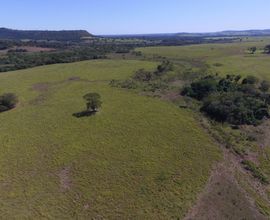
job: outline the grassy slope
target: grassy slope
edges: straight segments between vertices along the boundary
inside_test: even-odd
[[[242,42],[238,42],[225,44],[207,44],[177,47],[155,47],[143,48],[137,49],[143,52],[148,58],[160,56],[166,57],[179,63],[182,61],[189,63],[194,67],[194,64],[200,62],[209,64],[212,72],[217,72],[224,75],[229,74],[254,75],[262,79],[270,80],[270,75],[269,71],[270,67],[270,55],[263,54],[262,51],[265,45],[270,44],[270,38],[250,38]],[[269,159],[269,145],[263,150],[253,150],[262,157],[257,159],[260,163],[260,166],[265,173],[269,175],[270,160]],[[263,198],[262,198],[254,191],[250,193],[255,199],[257,206],[259,206],[261,211],[269,214],[269,203],[265,202]],[[253,55],[249,54],[247,50],[250,46],[256,46],[259,50]],[[223,65],[218,67],[213,64],[218,63]],[[247,148],[243,144],[242,148]],[[268,192],[270,192],[269,185],[268,188]],[[267,197],[270,198],[270,193]]]
[[[252,38],[248,41],[239,42],[224,44],[214,44],[194,45],[190,46],[168,47],[158,47],[140,48],[139,50],[148,56],[157,55],[168,57],[177,60],[189,60],[192,62],[196,62],[200,61],[205,62],[210,65],[214,72],[218,72],[222,74],[238,74],[247,75],[254,74],[262,78],[266,78],[270,80],[270,76],[269,72],[270,66],[270,55],[260,54],[265,45],[270,44],[270,38],[261,39],[259,38]],[[252,55],[248,54],[247,49],[252,46],[257,46],[259,50],[256,54]],[[223,64],[219,68],[212,65],[218,63]]]
[[[8,91],[18,93],[21,104],[14,110],[0,114],[0,168],[0,217],[8,219],[44,218],[48,219],[96,218],[125,219],[129,218],[146,219],[164,219],[182,217],[195,198],[198,192],[207,180],[212,163],[219,158],[219,152],[205,133],[201,130],[189,111],[179,109],[171,104],[154,99],[136,95],[134,93],[109,87],[107,80],[125,78],[138,68],[153,68],[156,64],[148,62],[130,61],[92,61],[72,64],[56,65],[0,74],[0,92]],[[73,113],[83,110],[85,106],[81,96],[90,91],[100,92],[104,103],[102,110],[96,116],[78,119],[72,116]],[[38,83],[48,83],[39,91],[33,91],[32,86]],[[84,79],[79,81],[66,80],[75,76]],[[83,80],[98,80],[93,82]]]

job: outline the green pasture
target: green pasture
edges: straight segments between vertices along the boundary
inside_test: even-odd
[[[0,114],[0,219],[174,219],[181,218],[191,206],[208,179],[211,167],[220,157],[219,149],[210,139],[208,135],[202,130],[190,111],[158,99],[141,96],[129,91],[110,87],[108,84],[111,79],[125,79],[139,68],[154,69],[157,64],[152,62],[100,60],[68,64],[60,64],[0,74],[0,92],[15,92],[21,101],[15,109]],[[101,110],[95,116],[76,118],[71,114],[85,110],[85,104],[82,96],[89,92],[97,92],[101,94],[103,105]]]
[[[270,38],[250,38],[244,39],[241,43],[240,41],[231,43],[219,44],[205,44],[186,46],[155,47],[140,48],[136,50],[142,51],[144,55],[149,58],[160,56],[168,58],[175,61],[186,61],[190,63],[195,65],[199,63],[204,63],[208,64],[212,72],[216,72],[222,74],[240,74],[244,76],[249,75],[255,75],[261,78],[270,79],[270,55],[263,54],[263,49],[266,45],[270,44]],[[250,54],[247,49],[252,46],[256,46],[258,50],[254,55]]]

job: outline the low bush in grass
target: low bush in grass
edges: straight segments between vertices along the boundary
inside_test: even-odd
[[[245,169],[250,171],[254,177],[258,179],[264,184],[269,184],[269,180],[268,179],[257,166],[254,162],[247,160],[245,160],[241,163],[244,165]]]
[[[9,110],[14,108],[18,102],[18,100],[15,94],[11,93],[6,93],[0,96],[0,112],[8,111]]]
[[[214,63],[213,66],[218,67],[220,67],[224,65],[221,63]]]

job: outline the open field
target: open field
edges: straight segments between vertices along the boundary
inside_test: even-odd
[[[172,104],[156,99],[140,96],[135,93],[110,87],[108,84],[111,79],[124,79],[140,68],[153,69],[157,63],[137,61],[116,61],[102,60],[40,67],[21,71],[0,74],[0,92],[13,92],[18,94],[20,102],[16,109],[0,114],[1,125],[0,130],[0,218],[11,219],[137,219],[175,219],[183,217],[195,200],[198,193],[208,180],[211,168],[216,161],[221,158],[219,149],[200,127],[190,111],[178,108]],[[102,110],[93,117],[75,118],[72,114],[84,110],[85,106],[82,97],[86,92],[97,92],[101,94],[103,103]]]
[[[217,72],[221,74],[232,74],[251,75],[255,75],[261,78],[270,79],[270,75],[269,71],[270,67],[270,55],[266,55],[261,53],[264,47],[268,44],[270,44],[270,38],[250,38],[242,42],[240,42],[221,44],[206,44],[186,46],[173,47],[156,47],[142,48],[136,49],[143,52],[147,57],[160,56],[166,57],[173,60],[177,61],[181,61],[181,60],[193,63],[200,63],[200,62],[208,64],[213,72]],[[249,54],[247,50],[250,46],[256,46],[258,49],[257,53],[253,55]]]
[[[257,183],[255,179],[250,181],[250,174],[243,170],[237,156],[229,155],[225,162],[215,166],[223,157],[218,145],[210,136],[195,112],[188,109],[181,109],[169,102],[140,95],[135,91],[110,87],[109,83],[112,79],[124,80],[131,76],[138,69],[154,70],[158,63],[154,62],[159,56],[168,58],[176,63],[188,65],[195,69],[208,63],[210,72],[229,73],[248,75],[253,74],[263,79],[270,79],[268,73],[270,57],[259,52],[253,55],[248,54],[247,48],[254,45],[261,49],[270,42],[270,39],[249,39],[241,43],[197,45],[178,47],[153,47],[140,49],[148,60],[152,61],[120,60],[122,59],[89,61],[67,64],[59,64],[0,74],[0,93],[13,92],[19,96],[19,104],[15,109],[0,114],[1,125],[0,130],[0,218],[35,219],[181,219],[188,213],[187,219],[231,218],[266,219],[261,213],[269,216],[269,196],[261,194],[252,187]],[[103,103],[101,111],[94,116],[77,118],[72,115],[86,109],[82,96],[89,92],[97,92],[101,95]],[[254,161],[259,163],[263,171],[268,175],[269,161],[268,140],[266,136],[259,139],[266,150],[260,151]],[[264,189],[270,192],[269,187],[265,185]],[[184,83],[176,81],[176,85]],[[254,154],[259,152],[254,148]]]

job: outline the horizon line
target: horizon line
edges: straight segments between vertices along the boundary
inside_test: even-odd
[[[210,34],[214,33],[231,32],[236,32],[255,31],[270,31],[270,28],[265,28],[259,29],[261,28],[255,29],[231,29],[225,30],[207,31],[203,32],[205,31],[199,32],[201,31],[195,32],[191,31],[191,32],[186,31],[168,32],[161,32],[143,33],[139,33],[113,34],[96,34],[92,32],[87,29],[80,28],[76,29],[33,29],[20,29],[14,28],[0,27],[0,29],[5,29],[17,31],[86,31],[90,34],[97,36],[120,36],[139,35],[159,35],[182,34]]]

